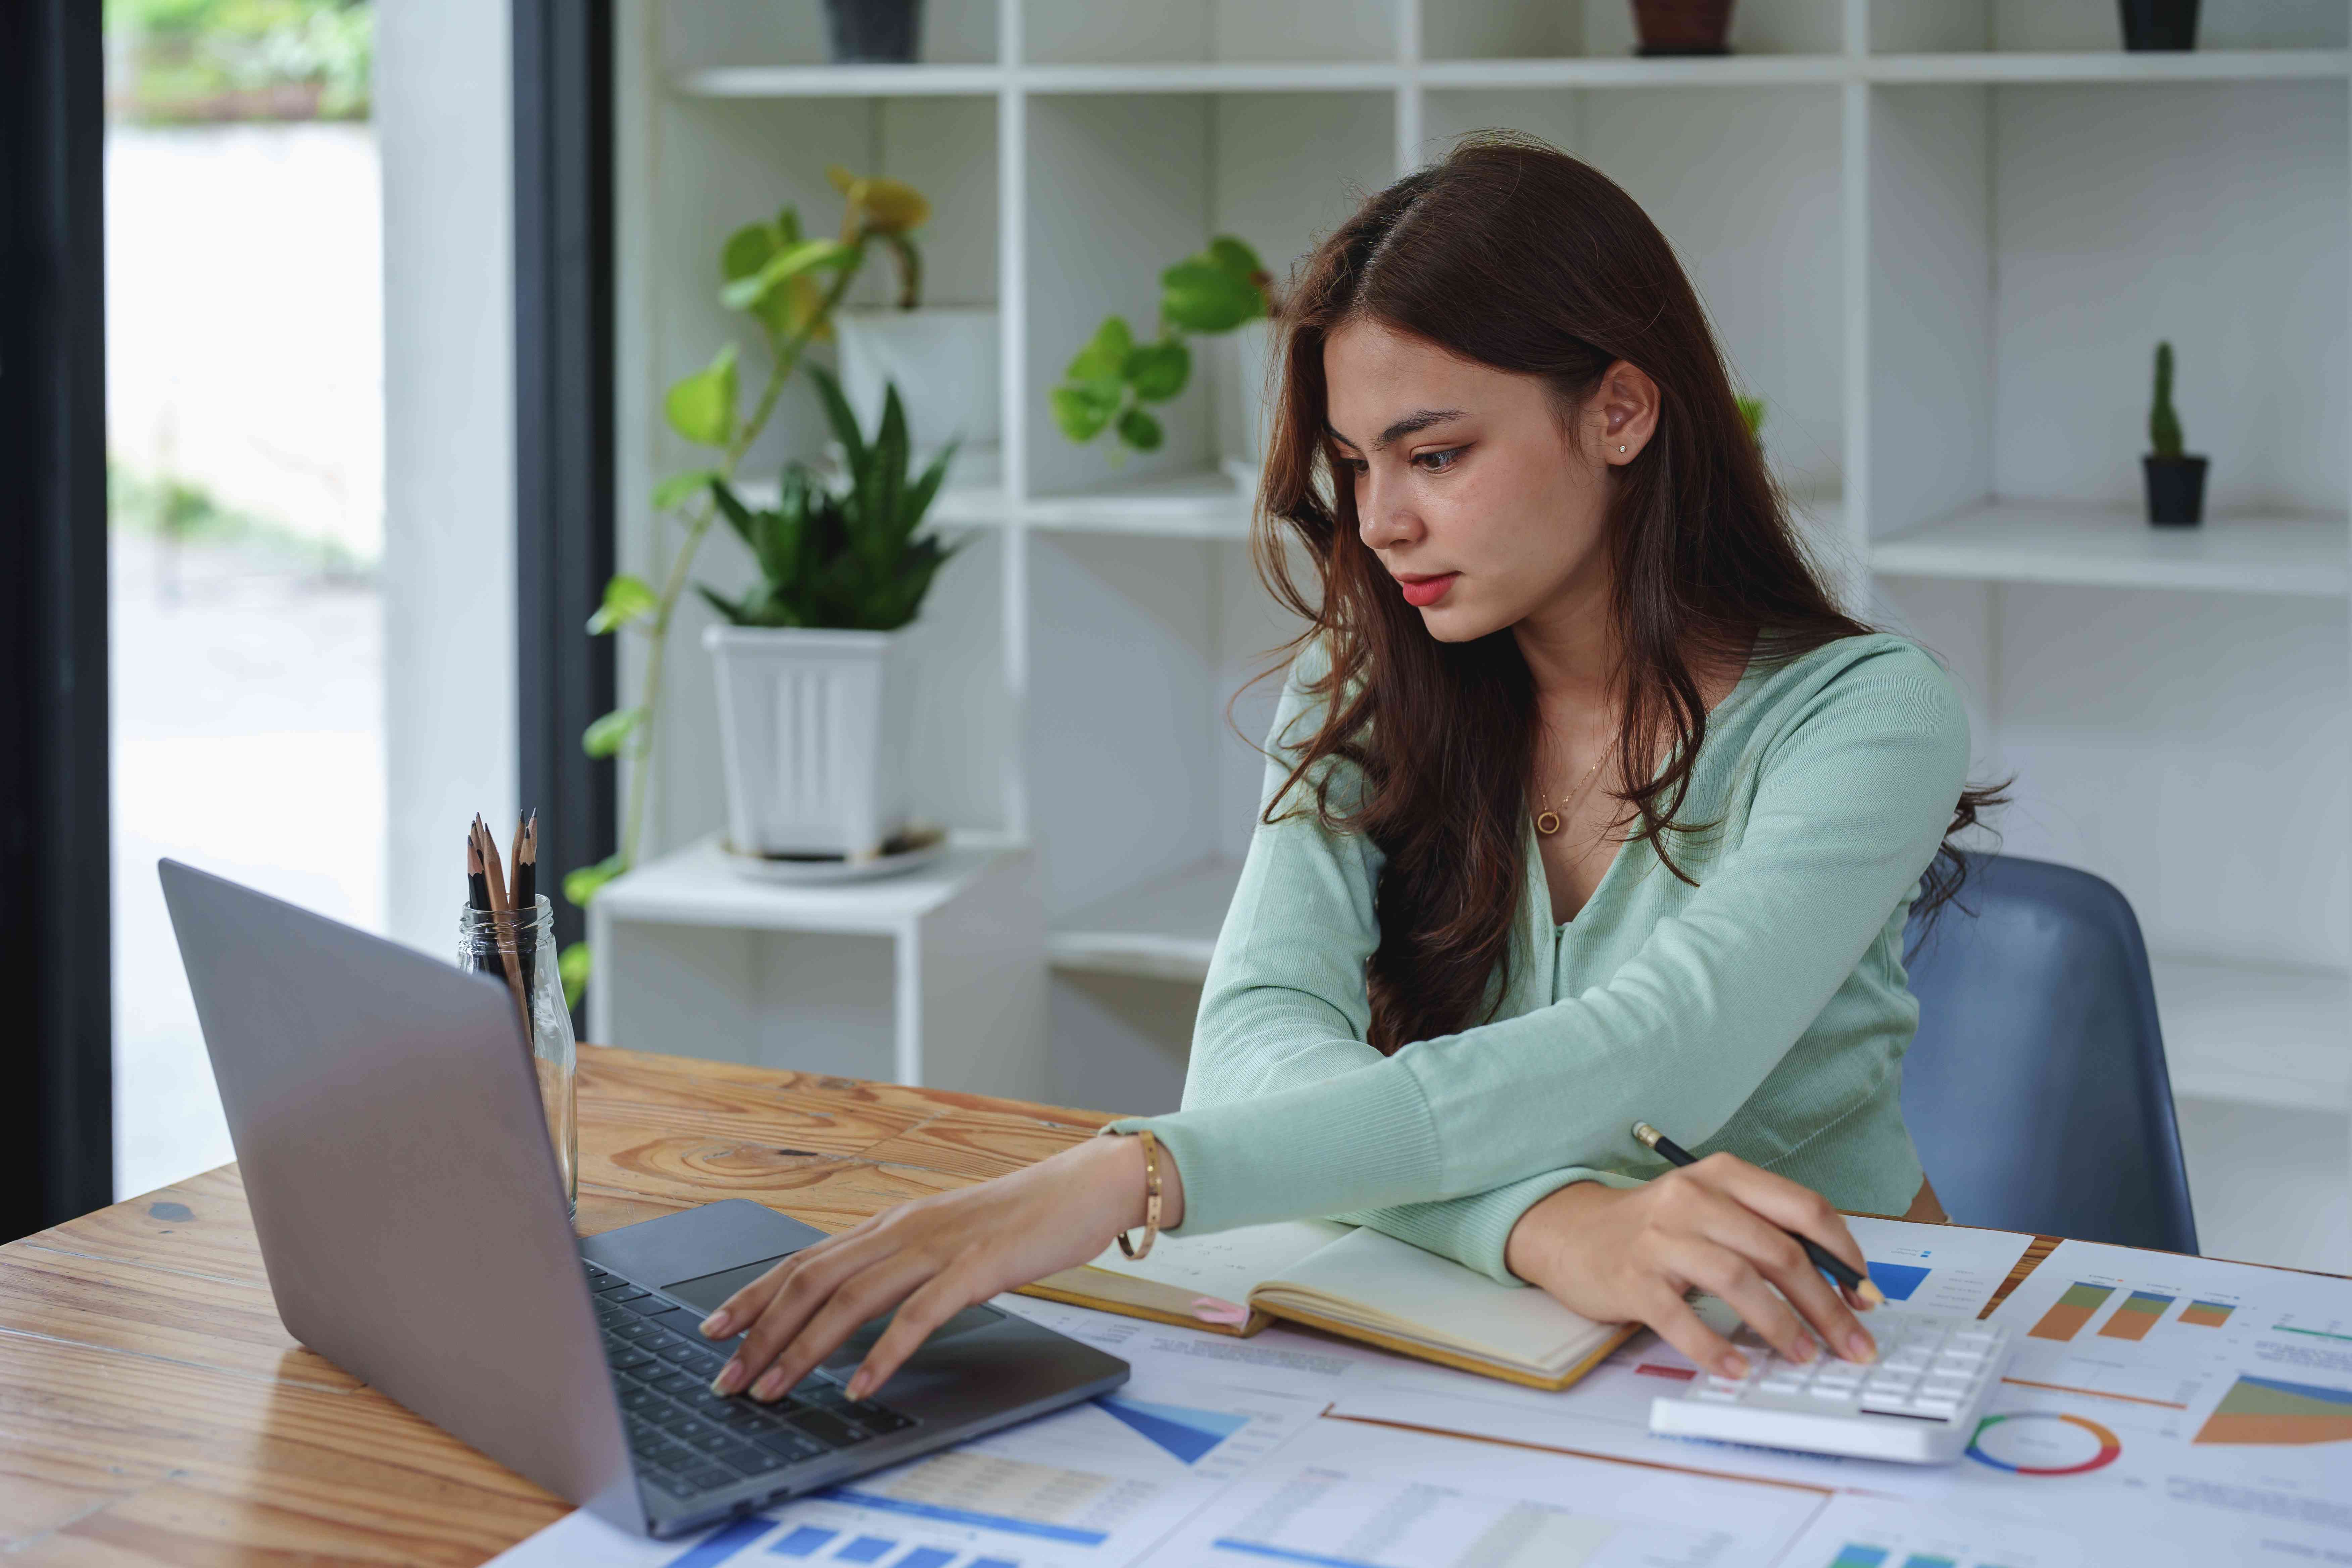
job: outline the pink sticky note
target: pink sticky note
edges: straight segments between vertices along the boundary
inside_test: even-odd
[[[1191,1310],[1195,1317],[1206,1322],[1235,1326],[1244,1325],[1250,1314],[1247,1308],[1219,1298],[1205,1295],[1195,1298],[1191,1304]]]

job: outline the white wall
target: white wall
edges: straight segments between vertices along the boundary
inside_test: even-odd
[[[507,5],[474,0],[405,0],[379,7],[375,112],[383,167],[384,254],[386,773],[388,799],[387,930],[393,936],[438,952],[449,951],[456,908],[463,898],[461,840],[474,814],[506,822],[517,807],[509,17]]]

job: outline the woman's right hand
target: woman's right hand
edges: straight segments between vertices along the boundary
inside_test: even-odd
[[[1729,1376],[1746,1376],[1748,1363],[1727,1340],[1706,1325],[1684,1298],[1695,1287],[1717,1294],[1782,1356],[1802,1363],[1816,1355],[1815,1337],[1851,1361],[1873,1361],[1875,1344],[1853,1314],[1864,1303],[1823,1277],[1788,1230],[1811,1237],[1860,1271],[1864,1258],[1841,1216],[1818,1193],[1728,1154],[1717,1153],[1628,1190],[1581,1181],[1558,1190],[1523,1213],[1507,1240],[1506,1259],[1510,1270],[1591,1320],[1643,1322],[1698,1365]]]

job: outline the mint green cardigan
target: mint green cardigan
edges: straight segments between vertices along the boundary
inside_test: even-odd
[[[1892,634],[1845,637],[1770,668],[1756,658],[1710,716],[1682,819],[1722,824],[1710,837],[1676,836],[1676,859],[1698,888],[1675,878],[1646,842],[1625,844],[1575,920],[1557,925],[1531,821],[1509,984],[1491,1021],[1381,1054],[1369,1045],[1365,963],[1379,942],[1373,900],[1383,853],[1363,836],[1328,833],[1309,813],[1256,827],[1207,973],[1181,1110],[1112,1125],[1152,1130],[1175,1157],[1185,1187],[1181,1236],[1314,1215],[1370,1226],[1509,1282],[1504,1246],[1519,1215],[1555,1189],[1583,1179],[1632,1187],[1666,1169],[1628,1130],[1644,1119],[1699,1155],[1723,1150],[1814,1188],[1844,1210],[1903,1214],[1923,1178],[1899,1106],[1901,1063],[1917,1021],[1900,952],[1906,916],[1962,791],[1969,748],[1969,721],[1950,678],[1924,649]],[[1313,732],[1301,679],[1327,666],[1313,644],[1293,664],[1268,741],[1267,793],[1287,773],[1284,745]],[[1353,765],[1329,762],[1335,804],[1362,787]]]

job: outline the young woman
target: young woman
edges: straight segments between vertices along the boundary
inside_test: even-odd
[[[1255,540],[1269,586],[1307,620],[1269,739],[1266,798],[1206,980],[1181,1110],[1107,1128],[1155,1135],[1162,1230],[1177,1237],[1309,1215],[1365,1223],[1608,1321],[1641,1321],[1706,1366],[1739,1358],[1685,1302],[1688,1287],[1716,1291],[1784,1354],[1871,1356],[1869,1334],[1787,1231],[1864,1262],[1837,1209],[1940,1217],[1899,1112],[1900,1063],[1917,1020],[1900,960],[1906,915],[1953,890],[1943,843],[1993,796],[1965,788],[1969,726],[1951,681],[1921,648],[1843,615],[1811,566],[1743,421],[1700,306],[1665,239],[1630,198],[1596,171],[1531,139],[1487,133],[1376,195],[1304,263],[1283,328],[1288,351]],[[1146,1218],[1147,1139],[1097,1138],[1013,1175],[904,1205],[793,1257],[735,1295],[704,1326],[714,1338],[750,1331],[715,1386],[767,1399],[789,1388],[867,1318],[898,1309],[850,1386],[868,1394],[953,1311],[1095,1255]],[[1630,1136],[1644,1119],[1705,1157],[1671,1170]],[[1286,542],[1313,565],[1307,590],[1285,567]]]

